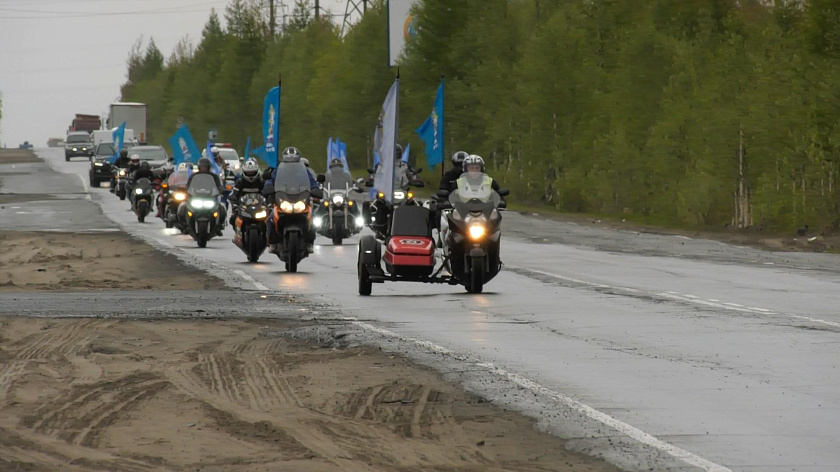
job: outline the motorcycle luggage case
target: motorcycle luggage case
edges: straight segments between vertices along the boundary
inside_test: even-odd
[[[388,240],[383,258],[388,272],[395,275],[418,277],[431,275],[435,264],[435,245],[431,236],[430,213],[428,209],[420,206],[400,206],[395,209],[393,214],[391,236]]]

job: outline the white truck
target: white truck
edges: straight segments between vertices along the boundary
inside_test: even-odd
[[[116,127],[108,130],[97,130],[92,132],[93,142],[95,148],[101,143],[113,143],[113,132],[117,129]],[[124,135],[124,143],[133,143],[135,140],[134,133],[132,129],[126,128]]]
[[[124,121],[126,124],[126,129],[131,129],[134,133],[134,137],[141,143],[147,143],[147,133],[146,129],[147,119],[147,105],[143,103],[118,102],[110,104],[110,110],[107,125],[108,128],[114,128],[120,126]]]

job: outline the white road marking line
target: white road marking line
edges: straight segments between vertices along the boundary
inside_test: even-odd
[[[259,290],[266,291],[270,289],[265,285],[258,281],[250,275],[239,269],[232,270],[243,278],[251,283]]]
[[[648,292],[658,296],[683,302],[697,304],[724,310],[756,314],[785,316],[797,320],[803,320],[818,324],[822,324],[840,329],[840,322],[836,322],[802,315],[797,315],[789,313],[779,313],[764,308],[748,307],[734,303],[721,303],[718,299],[703,300],[691,295],[685,295],[670,291],[662,292]],[[619,291],[624,291],[623,287],[615,287],[589,282],[535,269],[517,267],[511,266],[512,269],[535,273],[592,287],[604,288],[608,288]]]
[[[526,389],[549,398],[560,404],[613,429],[641,443],[651,447],[682,461],[691,466],[697,467],[708,472],[732,472],[728,468],[705,459],[674,445],[661,440],[629,424],[623,422],[561,393],[549,389],[529,379],[496,366],[491,363],[484,363],[472,362],[474,366],[486,369],[497,376],[502,377]],[[453,357],[466,362],[466,358],[459,356],[449,349],[430,342],[415,338],[403,336],[397,333],[348,317],[346,320],[359,327],[386,337],[394,338],[404,342],[408,342],[433,352]]]

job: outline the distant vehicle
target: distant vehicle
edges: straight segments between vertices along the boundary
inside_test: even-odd
[[[92,136],[94,147],[96,147],[102,143],[113,143],[113,132],[117,129],[114,128],[110,130],[97,130],[92,132]],[[134,132],[132,129],[125,129],[124,136],[124,143],[131,143],[135,141]]]
[[[112,128],[119,127],[124,121],[126,124],[126,130],[131,129],[140,144],[146,144],[148,139],[146,127],[147,121],[147,105],[143,103],[117,102],[110,105],[109,117],[107,121],[107,127]]]
[[[241,167],[244,161],[238,154],[238,152],[228,143],[217,143],[212,145],[219,148],[220,156],[224,159],[228,166],[228,170],[236,174],[241,174]],[[202,152],[202,157],[211,157],[206,155],[206,147]]]
[[[80,156],[91,157],[94,153],[94,149],[90,133],[85,131],[69,132],[65,140],[65,160],[69,162],[72,157]]]
[[[89,132],[101,129],[101,120],[98,115],[76,114],[74,119],[69,127],[68,132],[79,131],[85,131]]]
[[[47,142],[47,146],[50,147],[61,147],[63,142],[61,138],[49,138]]]
[[[153,169],[162,166],[173,159],[168,156],[168,155],[163,147],[158,145],[141,145],[137,146],[129,147],[128,153],[129,159],[135,155],[139,157],[140,161],[147,161]]]
[[[91,187],[98,187],[101,182],[105,182],[112,178],[112,167],[109,161],[114,155],[113,143],[107,142],[103,142],[96,146],[94,154],[91,160],[91,165],[89,173],[89,182]]]
[[[19,149],[33,149],[34,147],[32,144],[27,141],[23,141],[25,142],[19,145]]]

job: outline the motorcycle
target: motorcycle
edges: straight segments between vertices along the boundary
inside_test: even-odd
[[[288,272],[296,273],[298,263],[309,255],[306,245],[306,241],[311,229],[311,219],[312,213],[310,197],[322,198],[323,194],[320,189],[310,189],[309,176],[306,168],[301,162],[282,162],[278,168],[277,179],[274,184],[273,225],[272,229],[275,240],[268,242],[281,261],[285,262],[285,267]]]
[[[453,277],[471,293],[481,293],[484,285],[497,275],[501,268],[500,251],[501,224],[503,207],[501,198],[508,195],[509,191],[505,189],[496,192],[491,188],[492,180],[483,173],[470,174],[464,173],[458,181],[458,189],[451,193],[441,189],[437,195],[442,199],[448,198],[448,205],[445,201],[441,207],[452,209],[447,218],[449,230],[443,245],[444,265]]]
[[[341,174],[337,175],[329,175],[329,178],[323,179],[319,175],[319,180],[326,180],[323,203],[314,209],[313,223],[318,233],[332,239],[334,245],[342,245],[343,239],[358,233],[364,228],[366,221],[363,215],[361,205],[355,200],[350,197],[350,192],[361,193],[361,189],[355,187],[349,174]]]
[[[128,170],[125,168],[120,168],[114,167],[113,171],[115,183],[115,193],[117,197],[121,200],[125,200],[127,195],[126,188],[128,177]]]
[[[149,213],[152,207],[153,201],[154,186],[150,180],[146,178],[141,178],[134,184],[130,198],[132,211],[136,214],[138,222],[144,222],[145,218]]]
[[[268,211],[265,199],[260,193],[244,193],[240,199],[235,221],[233,243],[246,254],[249,262],[257,262],[267,246],[267,230],[266,223]]]
[[[186,202],[179,208],[179,212],[185,212],[182,223],[200,248],[206,247],[208,241],[215,236],[219,220],[219,199],[220,193],[216,185],[216,181],[211,174],[194,175],[189,188],[187,189]]]
[[[187,230],[186,226],[178,217],[178,210],[181,204],[185,202],[187,198],[186,183],[188,179],[188,172],[176,172],[171,174],[161,186],[161,190],[158,199],[158,207],[160,210],[160,216],[167,228],[176,228],[180,230],[182,234],[186,234]]]

